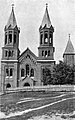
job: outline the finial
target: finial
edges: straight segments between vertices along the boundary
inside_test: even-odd
[[[69,41],[70,39],[70,33],[69,35]]]
[[[48,7],[48,3],[46,3],[46,9]]]
[[[11,5],[13,10],[14,7],[14,4]]]

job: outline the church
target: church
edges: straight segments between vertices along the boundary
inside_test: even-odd
[[[2,48],[2,52],[1,67],[1,80],[0,82],[2,91],[7,89],[10,88],[22,87],[29,86],[39,86],[43,85],[42,80],[43,73],[43,69],[48,68],[51,72],[52,74],[53,70],[53,67],[55,64],[54,56],[55,48],[53,45],[53,39],[54,27],[52,26],[48,11],[48,7],[46,3],[46,7],[42,22],[39,28],[39,35],[40,35],[38,51],[38,56],[37,56],[28,48],[21,54],[20,55],[19,44],[19,39],[20,29],[17,25],[17,24],[14,12],[14,8],[12,6],[12,10],[10,16],[6,25],[4,29],[5,34],[4,45]],[[70,40],[67,46],[69,46],[71,45],[71,51],[69,51],[68,47],[66,49],[63,55],[64,61],[68,62],[65,60],[70,58],[67,57],[70,56],[71,62],[72,64],[74,61],[74,55],[75,57],[74,49],[72,45]],[[70,37],[68,38],[70,39]]]

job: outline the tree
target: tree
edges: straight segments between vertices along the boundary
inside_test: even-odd
[[[51,71],[47,68],[43,68],[42,71],[42,81],[44,85],[46,85],[51,84],[52,80],[51,75]]]
[[[53,84],[73,84],[74,80],[74,71],[73,67],[70,66],[65,63],[64,64],[61,60],[59,63],[60,64],[58,64],[54,66],[53,75],[53,82],[52,80]]]

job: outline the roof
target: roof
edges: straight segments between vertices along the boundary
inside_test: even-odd
[[[18,25],[17,24],[14,12],[14,8],[12,6],[12,10],[9,18],[7,23],[6,28],[10,28],[8,27],[14,28]]]
[[[70,35],[69,38],[65,51],[64,54],[74,54],[75,53],[73,45],[70,39]]]
[[[41,26],[42,28],[46,26],[48,28],[50,28],[51,24],[50,18],[48,12],[47,5],[46,3],[46,8],[44,16],[42,22]]]
[[[19,60],[28,50],[28,54],[29,52],[35,59],[39,58],[27,47],[27,49],[20,55]]]

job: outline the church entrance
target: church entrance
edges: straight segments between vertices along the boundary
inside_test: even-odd
[[[25,83],[24,86],[24,87],[29,86],[31,85],[29,83]]]
[[[6,88],[10,88],[12,86],[8,83],[6,86]]]

